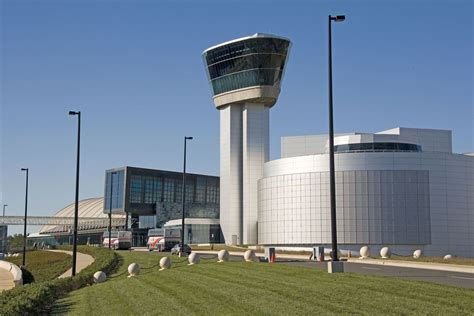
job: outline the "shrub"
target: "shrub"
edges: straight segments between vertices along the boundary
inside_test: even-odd
[[[118,256],[113,252],[108,249],[80,246],[77,251],[84,253],[89,254],[95,258],[94,262],[75,276],[66,278],[34,283],[19,287],[3,292],[0,296],[1,315],[34,315],[47,313],[51,307],[55,300],[66,295],[69,292],[93,283],[93,274],[99,270],[103,271],[108,275],[115,269],[118,263]]]

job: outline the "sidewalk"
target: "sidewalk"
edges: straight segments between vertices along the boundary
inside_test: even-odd
[[[7,290],[13,288],[15,285],[13,281],[13,277],[11,273],[7,270],[2,268],[0,268],[0,292],[4,290]]]
[[[440,263],[422,262],[417,262],[397,260],[371,259],[364,259],[354,258],[352,259],[348,259],[348,262],[355,263],[365,264],[380,265],[411,268],[424,269],[441,271],[456,272],[469,273],[474,274],[474,266],[461,265],[447,264]]]
[[[88,266],[94,262],[94,258],[92,256],[78,252],[77,251],[76,272],[77,273],[81,272],[80,271]],[[72,268],[71,268],[58,277],[59,278],[63,278],[70,277],[72,274]],[[56,252],[60,252],[68,254],[72,257],[72,251],[58,250],[49,250],[47,251]]]

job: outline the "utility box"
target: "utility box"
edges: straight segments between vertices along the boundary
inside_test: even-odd
[[[319,261],[320,262],[324,261],[324,247],[320,246],[316,247],[313,247],[313,260]]]

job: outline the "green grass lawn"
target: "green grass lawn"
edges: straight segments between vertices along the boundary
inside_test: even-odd
[[[366,276],[349,273],[339,274],[328,274],[321,270],[308,268],[292,267],[281,264],[232,262],[218,263],[213,260],[201,260],[200,264],[187,267],[186,262],[176,263],[184,259],[173,256],[173,269],[158,272],[158,268],[142,269],[157,264],[161,255],[157,253],[137,252],[119,252],[124,261],[116,274],[105,283],[93,285],[71,293],[68,297],[57,302],[54,313],[67,313],[81,315],[171,315],[272,314],[334,314],[345,313],[368,314],[453,314],[474,314],[474,290],[451,287],[428,283],[391,278]],[[126,268],[132,262],[138,262],[142,267],[141,275],[127,279]]]
[[[64,253],[59,253],[40,250],[35,251],[29,251],[26,255],[26,269],[34,276],[34,282],[40,282],[53,279],[57,277],[66,271],[71,268],[72,260],[71,256]],[[22,257],[21,255],[17,257],[9,257],[5,259],[19,266],[22,264]]]

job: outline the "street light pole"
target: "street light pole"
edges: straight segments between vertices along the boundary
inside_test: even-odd
[[[6,204],[4,204],[3,207],[3,217],[5,217],[5,210],[8,205]]]
[[[24,225],[24,231],[23,238],[24,236],[23,244],[23,248],[22,265],[25,266],[26,264],[26,256],[27,232],[27,216],[28,196],[28,187],[29,173],[29,169],[27,168],[21,168],[21,171],[26,171],[26,179],[25,198],[25,206]]]
[[[109,219],[108,236],[109,238],[108,243],[108,247],[110,250],[111,246],[111,235],[112,217],[112,207],[113,183],[113,177],[116,172],[111,172],[111,177],[110,184],[111,188],[110,191],[110,197],[109,204],[110,202],[109,209]]]
[[[77,250],[77,244],[78,216],[79,194],[79,177],[80,155],[80,139],[81,117],[81,112],[69,111],[69,115],[77,115],[78,117],[77,145],[76,173],[76,178],[75,201],[74,223],[73,232],[73,245],[72,268],[72,276],[75,276],[76,272]]]
[[[329,138],[330,182],[330,194],[331,216],[332,247],[332,261],[339,261],[337,247],[337,233],[336,210],[335,168],[334,155],[334,137],[333,114],[333,99],[332,76],[332,21],[341,22],[345,20],[345,16],[341,15],[335,16],[328,15],[328,59],[329,103]]]
[[[179,256],[181,257],[183,256],[184,244],[184,240],[185,220],[185,197],[186,185],[185,181],[186,173],[186,146],[187,140],[191,140],[194,138],[185,136],[184,139],[184,156],[183,169],[182,190],[182,216],[181,237],[181,243]]]

